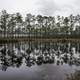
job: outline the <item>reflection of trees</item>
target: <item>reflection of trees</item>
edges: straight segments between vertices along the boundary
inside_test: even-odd
[[[70,75],[67,75],[67,79],[65,80],[80,80],[80,71],[78,70],[76,70],[75,73],[71,73]]]
[[[38,44],[38,42],[35,46],[35,43],[26,44],[28,43],[23,43],[21,44],[15,44],[9,45],[9,44],[2,46],[2,48],[0,50],[0,61],[1,69],[5,71],[7,71],[5,70],[9,67],[18,67],[16,68],[20,67],[24,62],[26,65],[26,66],[31,67],[31,66],[36,64],[39,65],[48,63],[52,64],[50,63],[54,63],[58,65],[63,65],[65,62],[65,64],[69,64],[70,66],[74,65],[79,66],[80,64],[80,60],[79,49],[75,49],[78,48],[80,48],[79,44],[79,42],[77,46],[77,44],[67,43],[66,44],[62,43],[46,43]],[[38,46],[43,45],[40,47]],[[27,45],[25,46],[24,46],[22,45]],[[27,46],[28,46],[29,47],[25,47]]]

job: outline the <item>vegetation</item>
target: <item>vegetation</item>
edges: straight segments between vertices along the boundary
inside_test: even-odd
[[[48,37],[52,37],[63,36],[61,37],[71,36],[69,37],[78,36],[79,38],[80,32],[80,15],[77,15],[75,16],[71,14],[71,15],[67,17],[59,16],[56,17],[52,16],[46,16],[38,15],[36,16],[31,14],[27,14],[25,18],[25,20],[23,20],[23,18],[21,14],[20,13],[10,14],[6,12],[8,11],[4,10],[3,10],[0,15],[0,36],[8,37],[11,36],[9,37],[14,37],[18,36],[16,37],[23,36],[38,36],[43,37],[41,36]]]
[[[80,80],[80,70],[76,70],[75,73],[71,73],[70,75],[67,75],[67,79],[65,80]]]

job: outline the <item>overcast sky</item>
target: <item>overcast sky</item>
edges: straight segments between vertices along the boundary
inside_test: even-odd
[[[70,14],[79,14],[80,12],[80,0],[0,0],[0,11],[3,9],[7,10],[8,13],[20,12],[21,13],[24,15],[27,13],[38,14],[47,15],[51,15],[49,16],[54,15],[59,15],[68,16]]]

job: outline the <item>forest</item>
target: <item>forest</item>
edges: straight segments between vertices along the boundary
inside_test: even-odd
[[[79,37],[80,33],[80,16],[79,14],[74,16],[73,14],[70,15],[66,17],[62,16],[49,16],[37,15],[33,15],[29,13],[25,15],[27,16],[24,19],[22,16],[19,12],[17,13],[9,14],[9,12],[8,14],[6,10],[2,10],[0,13],[0,37],[18,37],[23,36],[25,37],[30,36],[45,37],[76,37],[74,38]]]

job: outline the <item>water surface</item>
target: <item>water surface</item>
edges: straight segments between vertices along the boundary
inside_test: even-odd
[[[72,42],[67,43],[55,42],[57,43],[53,42],[47,42],[43,43],[39,42],[19,42],[17,43],[12,43],[4,44],[0,44],[0,80],[19,80],[17,79],[22,80],[66,80],[67,74],[75,73],[75,72],[80,70],[80,43],[70,43]]]

